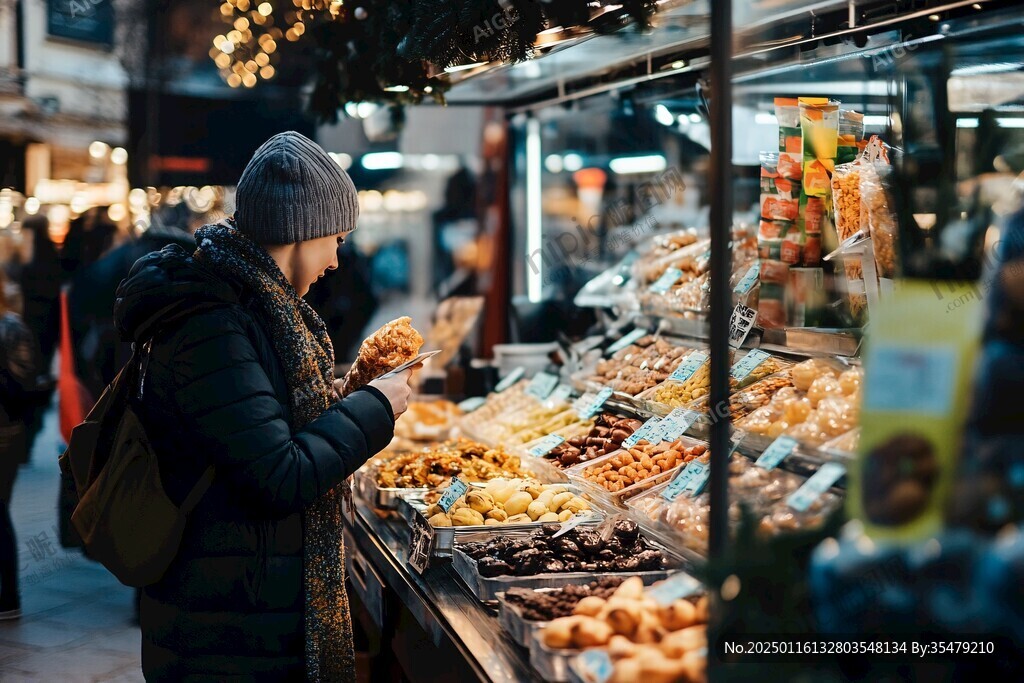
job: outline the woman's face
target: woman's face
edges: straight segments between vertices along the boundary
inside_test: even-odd
[[[292,257],[291,282],[300,296],[304,296],[314,282],[325,275],[327,271],[337,269],[339,264],[338,259],[338,249],[347,237],[349,232],[300,242],[296,244]]]

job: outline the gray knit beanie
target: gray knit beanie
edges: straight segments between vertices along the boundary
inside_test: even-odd
[[[320,146],[300,133],[289,131],[274,135],[256,151],[243,172],[237,186],[235,220],[238,229],[258,243],[272,245],[287,244],[334,235],[354,229],[359,212],[357,191],[350,177]]]

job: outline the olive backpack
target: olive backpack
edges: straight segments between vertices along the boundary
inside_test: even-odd
[[[140,588],[155,583],[162,577],[178,552],[187,517],[200,501],[213,481],[215,469],[208,467],[179,507],[167,496],[161,480],[157,456],[133,407],[131,391],[141,400],[145,387],[145,375],[152,344],[151,337],[143,343],[135,342],[131,358],[103,393],[83,422],[73,429],[68,447],[60,459],[62,473],[73,480],[78,500],[70,521],[82,539],[87,556],[100,562],[124,585]],[[195,308],[160,320],[160,313],[151,318],[160,321],[159,329],[165,330],[174,323],[196,313]]]

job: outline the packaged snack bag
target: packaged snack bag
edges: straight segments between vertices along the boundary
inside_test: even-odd
[[[774,99],[775,111],[779,127],[779,151],[792,153],[802,155],[802,144],[800,119],[799,102],[797,98],[784,98],[780,97]]]
[[[839,113],[838,103],[824,98],[799,98],[799,107],[802,139],[803,161],[802,189],[800,202],[801,216],[799,221],[803,250],[799,264],[808,268],[820,265],[822,235],[825,225],[825,218],[829,211],[828,203],[831,197],[831,179],[838,150],[838,135]]]
[[[858,155],[860,150],[859,144],[863,140],[864,130],[864,114],[849,110],[840,110],[836,164],[844,164],[854,161]]]

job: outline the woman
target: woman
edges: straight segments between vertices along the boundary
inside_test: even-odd
[[[16,541],[10,514],[11,495],[19,464],[27,459],[27,441],[24,409],[28,394],[35,385],[37,367],[34,337],[17,314],[9,310],[4,292],[5,278],[0,270],[0,620],[20,618],[20,599],[18,591],[18,573]]]
[[[177,558],[159,582],[144,589],[141,605],[144,674],[149,681],[349,681],[354,679],[352,632],[344,586],[340,496],[344,480],[392,439],[395,418],[407,409],[410,372],[375,382],[339,401],[332,387],[334,354],[322,320],[301,298],[313,282],[337,266],[337,248],[354,228],[359,206],[351,178],[318,146],[298,133],[277,134],[256,151],[237,185],[235,220],[198,230],[194,255],[172,245],[141,259],[118,291],[114,317],[123,336],[137,342],[153,341],[136,407],[159,458],[164,485],[172,499],[180,502],[211,463],[215,480],[190,517]]]
[[[59,298],[63,273],[56,248],[49,236],[49,222],[45,215],[27,216],[22,227],[32,232],[32,259],[22,270],[21,282],[24,304],[24,321],[35,334],[42,354],[41,358],[45,364],[52,360],[59,334],[60,319],[59,314]]]

